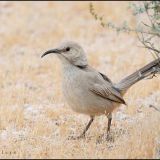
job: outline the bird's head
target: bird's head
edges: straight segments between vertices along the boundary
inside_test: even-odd
[[[53,53],[57,54],[60,60],[64,63],[71,63],[73,65],[80,67],[84,67],[88,65],[86,55],[82,47],[78,44],[74,42],[65,42],[61,44],[58,48],[49,50],[44,53],[41,57],[45,57],[43,56]]]

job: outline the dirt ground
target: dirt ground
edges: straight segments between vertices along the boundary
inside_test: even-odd
[[[61,91],[61,65],[58,59],[53,55],[47,57],[43,59],[40,58],[43,52],[49,49],[57,47],[62,41],[69,40],[76,41],[84,48],[87,53],[89,64],[109,77],[115,82],[153,60],[153,56],[146,50],[140,47],[136,35],[123,33],[118,34],[114,31],[103,28],[93,18],[89,12],[89,2],[0,2],[0,19],[1,23],[0,30],[0,98],[0,158],[158,158],[158,150],[160,150],[160,112],[149,106],[152,105],[160,109],[160,76],[150,80],[144,80],[131,87],[124,97],[128,106],[121,105],[113,114],[113,122],[111,130],[112,141],[107,141],[101,137],[106,132],[107,120],[105,116],[96,117],[95,121],[87,133],[86,139],[76,140],[71,140],[67,138],[72,135],[79,135],[88,121],[90,117],[73,112],[63,99]],[[103,14],[106,21],[111,21],[117,24],[121,24],[125,19],[133,28],[137,22],[131,11],[127,9],[129,2],[93,2],[97,11],[101,14]]]

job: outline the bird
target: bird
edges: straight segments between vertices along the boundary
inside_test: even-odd
[[[86,133],[90,127],[96,116],[106,115],[108,119],[107,132],[107,136],[110,132],[111,125],[112,119],[112,112],[122,104],[127,105],[123,97],[124,95],[132,85],[145,78],[150,76],[154,77],[158,73],[160,72],[160,57],[154,60],[140,69],[129,75],[124,78],[117,83],[112,82],[112,80],[105,75],[95,69],[89,65],[86,55],[86,53],[82,47],[76,42],[71,41],[67,41],[60,44],[58,48],[48,50],[42,54],[41,58],[49,54],[53,53],[57,55],[61,62],[62,68],[62,90],[64,97],[66,101],[73,111],[83,114],[88,115],[90,119],[83,131],[77,138],[81,138],[85,137]]]

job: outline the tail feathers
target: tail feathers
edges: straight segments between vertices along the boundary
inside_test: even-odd
[[[137,71],[121,80],[120,82],[115,85],[115,86],[119,91],[123,93],[124,92],[128,90],[132,85],[145,78],[149,76],[155,75],[156,73],[160,73],[160,58],[157,59],[151,62]]]

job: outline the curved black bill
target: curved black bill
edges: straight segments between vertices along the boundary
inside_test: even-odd
[[[61,52],[61,50],[57,49],[52,49],[47,51],[40,57],[42,58],[48,54],[55,53],[60,54]]]

